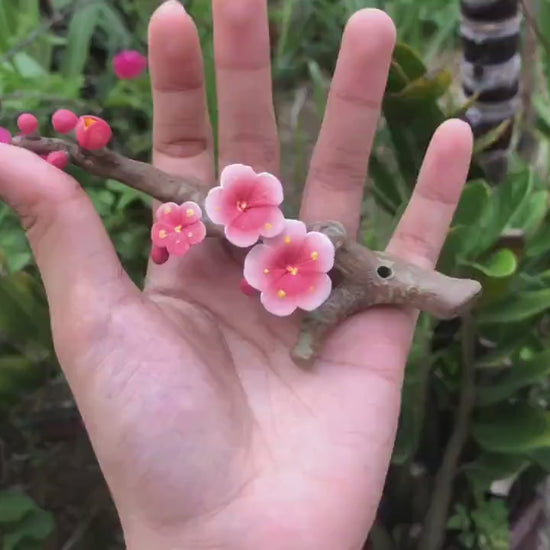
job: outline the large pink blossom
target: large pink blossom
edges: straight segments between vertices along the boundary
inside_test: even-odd
[[[298,308],[309,311],[315,310],[330,296],[332,283],[328,273],[333,267],[335,254],[334,246],[328,237],[318,232],[308,232],[304,223],[296,220],[286,220],[284,230],[280,235],[254,247],[247,255],[244,266],[244,277],[249,284],[261,292],[261,302],[270,313],[279,316],[288,316]]]
[[[153,244],[157,247],[166,249],[170,255],[181,256],[188,252],[191,246],[198,244],[203,241],[206,235],[206,229],[204,224],[201,220],[202,216],[202,212],[199,206],[193,202],[187,202],[180,205],[169,203],[163,204],[157,211],[156,218],[156,222],[153,226],[151,236]],[[157,250],[157,255],[161,255]]]
[[[283,200],[283,189],[279,180],[274,176],[268,173],[257,173],[249,166],[237,164],[227,166],[222,172],[220,179],[220,186],[213,189],[209,192],[205,202],[206,213],[214,223],[225,226],[225,234],[228,240],[233,244],[240,247],[249,247],[256,243],[261,236],[268,238],[277,236],[284,228],[284,216],[279,206]]]

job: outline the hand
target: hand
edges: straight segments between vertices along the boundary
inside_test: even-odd
[[[297,332],[297,319],[276,319],[265,312],[257,300],[244,297],[238,288],[242,272],[216,242],[205,242],[182,259],[150,267],[144,292],[138,290],[124,273],[100,221],[85,193],[73,179],[25,150],[3,145],[0,149],[0,194],[21,216],[47,289],[57,354],[71,386],[118,509],[129,548],[328,549],[360,548],[373,522],[381,494],[395,436],[403,372],[416,318],[415,312],[394,308],[378,308],[348,320],[330,337],[323,354],[311,371],[300,370],[288,357]],[[351,233],[357,231],[368,157],[377,123],[395,37],[392,21],[381,11],[364,10],[354,14],[346,28],[324,122],[312,161],[301,214],[304,220],[340,219]],[[266,0],[213,0],[218,94],[220,167],[240,162],[276,174],[279,169],[278,141],[272,101]],[[170,1],[159,7],[150,25],[150,64],[154,93],[154,164],[166,171],[197,176],[206,183],[215,181],[212,136],[205,105],[204,79],[199,42],[194,23],[177,2]],[[472,145],[469,127],[456,120],[445,123],[433,138],[412,199],[389,245],[391,252],[416,264],[434,266],[468,171]]]

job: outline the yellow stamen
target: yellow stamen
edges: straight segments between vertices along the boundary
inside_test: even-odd
[[[270,270],[266,268],[265,270],[264,268],[264,274],[266,274],[266,275],[270,273]]]
[[[159,238],[161,239],[165,239],[167,237],[167,233],[166,230],[160,230],[159,233]]]
[[[287,272],[294,276],[298,274],[298,268],[293,266],[287,266],[286,268]]]
[[[280,299],[284,299],[286,296],[287,295],[285,291],[283,290],[279,290],[278,292],[278,296]]]
[[[317,261],[319,257],[319,253],[316,251],[314,251],[313,253],[312,251],[311,258],[313,261]]]
[[[84,127],[86,130],[93,125],[96,124],[97,121],[90,117],[85,117],[84,120]]]
[[[166,214],[170,214],[172,210],[173,209],[169,206],[168,206],[164,208],[164,213]]]
[[[179,225],[174,228],[176,229],[174,229],[176,233],[181,233],[183,228],[182,229],[182,225]]]
[[[285,244],[290,244],[291,242],[291,237],[287,235],[288,236],[285,236],[284,240]]]
[[[195,211],[192,209],[190,208],[186,210],[186,215],[187,217],[191,217],[195,215]]]
[[[270,223],[266,223],[265,226],[265,228],[269,230],[273,228],[273,225]]]

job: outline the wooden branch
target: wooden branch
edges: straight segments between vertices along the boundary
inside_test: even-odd
[[[330,238],[336,249],[335,267],[331,274],[335,288],[328,300],[316,311],[305,316],[297,344],[292,354],[295,361],[303,365],[311,365],[319,354],[329,332],[344,320],[352,315],[376,305],[401,305],[416,308],[429,313],[440,319],[449,319],[460,315],[472,306],[481,293],[481,285],[476,281],[451,278],[434,271],[423,269],[381,252],[373,252],[347,237],[343,226],[337,222],[322,222],[310,225],[309,229],[321,232]],[[162,202],[182,203],[189,200],[202,204],[209,188],[193,177],[170,175],[148,164],[129,159],[109,150],[89,151],[65,140],[26,136],[19,136],[13,139],[13,144],[41,154],[62,150],[66,152],[71,162],[93,175],[117,180]],[[209,237],[224,238],[223,230],[209,221],[205,220]]]

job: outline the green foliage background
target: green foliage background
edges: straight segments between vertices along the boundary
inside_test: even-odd
[[[550,116],[544,78],[534,98],[541,163],[530,167],[514,156],[508,180],[494,189],[481,178],[475,164],[448,237],[440,268],[449,274],[474,277],[483,282],[486,294],[470,320],[441,323],[422,316],[406,373],[399,432],[384,498],[370,543],[375,550],[408,549],[423,547],[427,531],[445,530],[445,548],[509,549],[512,529],[525,507],[536,498],[536,488],[550,467],[550,345],[550,237],[548,176],[546,171]],[[0,204],[0,484],[0,540],[4,549],[60,548],[77,533],[76,548],[123,548],[114,513],[54,356],[41,282],[18,222],[6,206]],[[440,68],[457,66],[459,2],[443,0],[269,0],[273,37],[273,70],[288,181],[303,182],[308,154],[320,121],[344,23],[352,12],[366,6],[380,7],[392,14],[400,34],[384,103],[384,113],[371,164],[361,237],[367,245],[382,249],[409,196],[428,141],[439,122],[462,111],[457,72]],[[0,0],[0,125],[14,129],[18,113],[29,110],[37,113],[47,136],[49,116],[59,107],[97,113],[111,121],[115,131],[114,147],[131,157],[148,160],[151,143],[151,97],[147,75],[135,81],[117,81],[109,61],[119,49],[134,48],[145,52],[147,19],[157,2],[153,0]],[[90,194],[110,233],[122,260],[136,282],[142,279],[148,254],[149,199],[113,181],[99,182],[79,170],[72,171]],[[185,5],[198,24],[204,48],[210,110],[215,125],[216,119],[210,0],[189,0]],[[434,526],[430,511],[441,502],[441,481],[451,493],[450,515]],[[462,439],[459,464],[449,473],[444,471],[445,456],[457,431]],[[550,0],[542,0],[541,25],[550,31]],[[496,497],[493,482],[509,478],[512,489]],[[549,67],[546,53],[541,50],[541,73]],[[298,117],[289,122],[289,106],[298,106]]]

